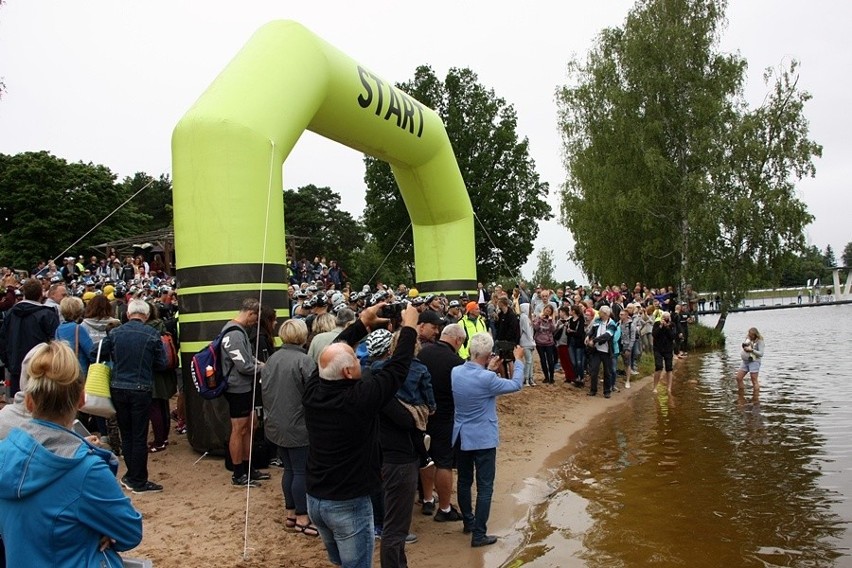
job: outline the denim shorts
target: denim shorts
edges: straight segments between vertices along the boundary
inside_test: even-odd
[[[743,361],[739,369],[741,371],[751,373],[758,373],[761,365],[760,361]]]

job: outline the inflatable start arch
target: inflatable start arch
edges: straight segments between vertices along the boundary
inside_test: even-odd
[[[175,246],[181,310],[181,340],[190,443],[198,451],[221,451],[227,438],[227,410],[223,403],[202,405],[188,376],[189,358],[213,339],[238,309],[243,298],[263,296],[263,302],[285,317],[288,309],[281,166],[304,131],[309,130],[389,163],[411,218],[415,250],[416,286],[420,291],[456,293],[476,288],[473,214],[470,200],[443,124],[437,114],[293,21],[277,21],[260,28],[177,125],[172,137]]]

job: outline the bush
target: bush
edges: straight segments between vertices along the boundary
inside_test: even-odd
[[[690,326],[689,335],[689,340],[688,351],[718,349],[725,347],[725,336],[723,332],[717,331],[714,327],[710,327],[697,323]]]

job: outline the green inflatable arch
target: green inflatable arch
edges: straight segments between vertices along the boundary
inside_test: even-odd
[[[192,354],[203,348],[235,313],[243,298],[263,294],[264,303],[275,307],[281,316],[288,315],[281,166],[306,128],[390,164],[412,221],[417,287],[421,291],[454,293],[476,289],[473,210],[443,123],[434,112],[293,21],[276,21],[261,27],[175,127],[172,140],[175,247],[181,310],[181,343],[183,354]],[[201,398],[188,396],[191,433],[193,409]],[[190,439],[196,449],[209,450],[211,443],[196,444]]]

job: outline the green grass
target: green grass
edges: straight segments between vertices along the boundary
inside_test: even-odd
[[[717,332],[715,328],[706,326],[701,324],[694,324],[690,326],[688,351],[706,351],[724,348],[725,342],[725,336],[723,332]],[[638,377],[644,377],[653,374],[654,370],[654,362],[652,354],[644,354],[639,362],[638,371]]]

